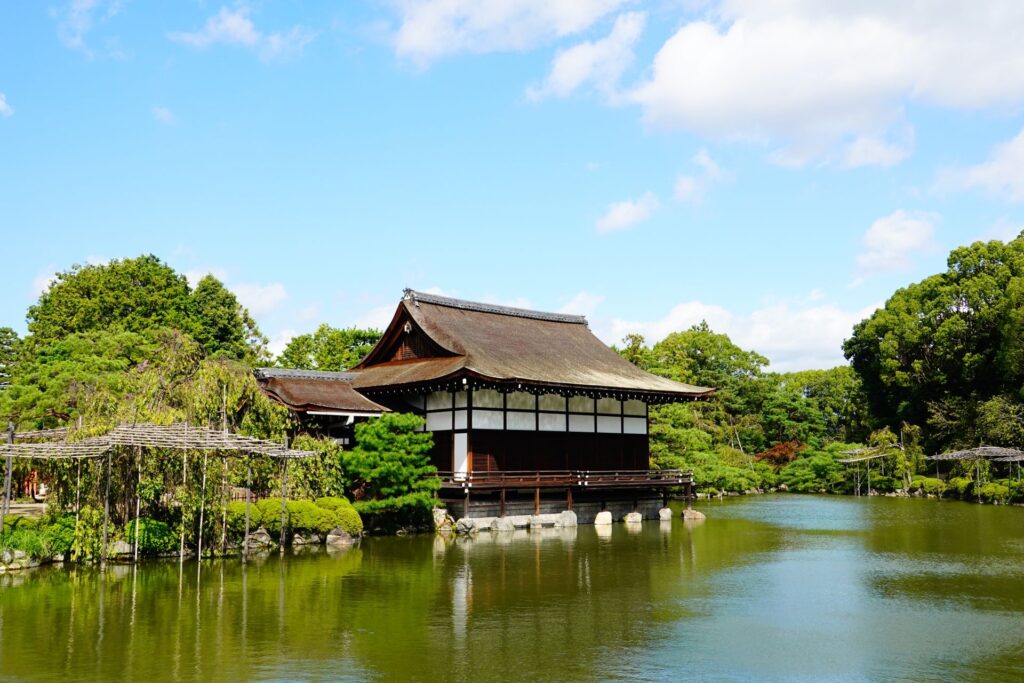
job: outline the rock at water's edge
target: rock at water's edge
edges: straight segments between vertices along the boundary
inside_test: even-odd
[[[636,511],[627,513],[624,517],[623,521],[628,524],[637,524],[642,523],[643,517],[641,513]]]
[[[605,510],[598,513],[595,518],[593,524],[603,526],[606,525],[611,525],[613,521],[612,516],[610,511]]]
[[[699,511],[691,509],[684,509],[682,513],[682,518],[685,520],[705,520],[706,518],[705,514]]]
[[[660,521],[671,521],[672,517],[672,510],[666,507],[659,509],[658,514]]]

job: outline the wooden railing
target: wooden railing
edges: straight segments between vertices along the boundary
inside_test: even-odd
[[[677,470],[543,470],[539,471],[494,471],[461,473],[453,472],[438,472],[436,476],[441,480],[442,488],[475,489],[556,488],[578,487],[583,488],[648,487],[670,487],[687,485],[692,482],[692,472]]]

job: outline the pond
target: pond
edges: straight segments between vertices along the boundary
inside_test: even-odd
[[[638,532],[619,524],[603,531],[594,527],[445,540],[430,536],[370,538],[350,551],[267,556],[243,568],[239,562],[149,562],[137,568],[49,569],[0,578],[0,680],[458,680],[882,680],[1021,680],[1024,670],[1024,509],[919,500],[782,495],[703,502],[704,524],[646,522]]]

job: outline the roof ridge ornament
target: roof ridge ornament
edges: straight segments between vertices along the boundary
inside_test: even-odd
[[[585,316],[570,314],[547,312],[459,299],[421,292],[410,289],[404,289],[403,300],[411,300],[418,307],[421,302],[429,304],[493,314],[563,323],[589,325]]]

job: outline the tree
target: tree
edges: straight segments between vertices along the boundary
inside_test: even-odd
[[[416,415],[397,413],[385,413],[379,418],[356,425],[355,436],[357,446],[351,451],[342,454],[342,465],[347,481],[347,487],[356,501],[391,499],[418,494],[430,499],[439,482],[430,475],[436,474],[436,468],[430,463],[429,454],[432,447],[432,435],[428,432],[417,431],[423,426],[423,419]]]
[[[13,372],[14,372],[19,350],[19,338],[17,334],[12,328],[6,327],[0,327],[0,391],[5,390],[9,386]]]
[[[841,366],[825,370],[808,370],[782,374],[780,386],[798,393],[814,403],[823,421],[825,438],[847,442],[859,442],[868,435],[870,415],[866,397],[858,376],[850,366]]]
[[[312,370],[340,371],[348,369],[359,363],[369,352],[381,337],[381,331],[375,329],[345,328],[334,328],[326,324],[321,324],[314,333],[301,335],[292,339],[276,361],[277,367]]]
[[[937,447],[943,446],[950,435],[940,436],[934,424],[952,424],[972,414],[975,404],[999,395],[1010,396],[1019,402],[1024,380],[1024,235],[1006,244],[998,241],[980,242],[951,251],[946,270],[896,292],[880,310],[855,326],[852,337],[844,343],[844,352],[859,376],[875,417],[883,424],[895,427],[898,423],[930,424],[928,438]]]
[[[219,354],[236,359],[257,359],[265,352],[266,338],[262,335],[246,309],[241,306],[234,294],[212,275],[208,275],[200,280],[191,295],[195,334],[196,339],[209,355]]]
[[[204,277],[192,293],[186,279],[153,255],[114,261],[98,265],[76,266],[57,275],[57,279],[28,312],[30,336],[25,341],[34,351],[74,334],[102,331],[145,334],[158,329],[175,329],[198,340],[207,355],[221,354],[231,358],[256,360],[265,356],[266,341],[247,311],[239,305],[234,295],[212,276]]]
[[[33,346],[38,346],[61,340],[68,335],[99,330],[137,333],[158,328],[174,328],[189,333],[193,332],[189,301],[190,293],[187,280],[154,256],[148,255],[132,259],[114,260],[102,265],[75,265],[69,270],[58,274],[49,288],[28,311],[28,326]]]

